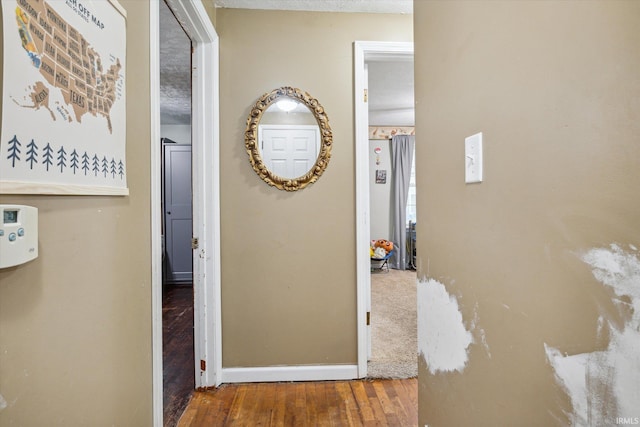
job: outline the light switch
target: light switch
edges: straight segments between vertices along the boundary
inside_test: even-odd
[[[482,138],[482,134],[481,132],[465,138],[465,183],[477,183],[482,182],[483,178]]]

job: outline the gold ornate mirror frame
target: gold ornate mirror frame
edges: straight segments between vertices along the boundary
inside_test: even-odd
[[[321,104],[307,93],[292,87],[280,87],[260,97],[251,110],[248,118],[245,134],[245,145],[251,165],[260,178],[270,185],[284,191],[297,191],[318,180],[326,168],[330,159],[333,140],[328,118]],[[321,138],[319,152],[314,166],[304,175],[294,178],[284,178],[275,174],[265,165],[259,149],[258,132],[258,127],[263,114],[269,106],[286,97],[291,98],[304,104],[314,115],[318,124]]]

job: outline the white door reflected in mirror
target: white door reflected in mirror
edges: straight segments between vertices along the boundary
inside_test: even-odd
[[[259,125],[259,138],[262,158],[265,164],[274,174],[286,178],[295,178],[305,175],[314,165],[319,154],[320,136],[318,125]]]

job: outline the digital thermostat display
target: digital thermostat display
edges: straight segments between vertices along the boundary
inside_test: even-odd
[[[17,223],[18,211],[16,210],[4,210],[3,213],[3,223],[6,224],[12,224]]]

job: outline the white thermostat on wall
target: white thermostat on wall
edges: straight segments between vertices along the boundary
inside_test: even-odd
[[[0,223],[0,268],[5,268],[14,266],[25,263],[34,259],[38,256],[38,211],[35,207],[20,205],[0,205],[1,222]]]

